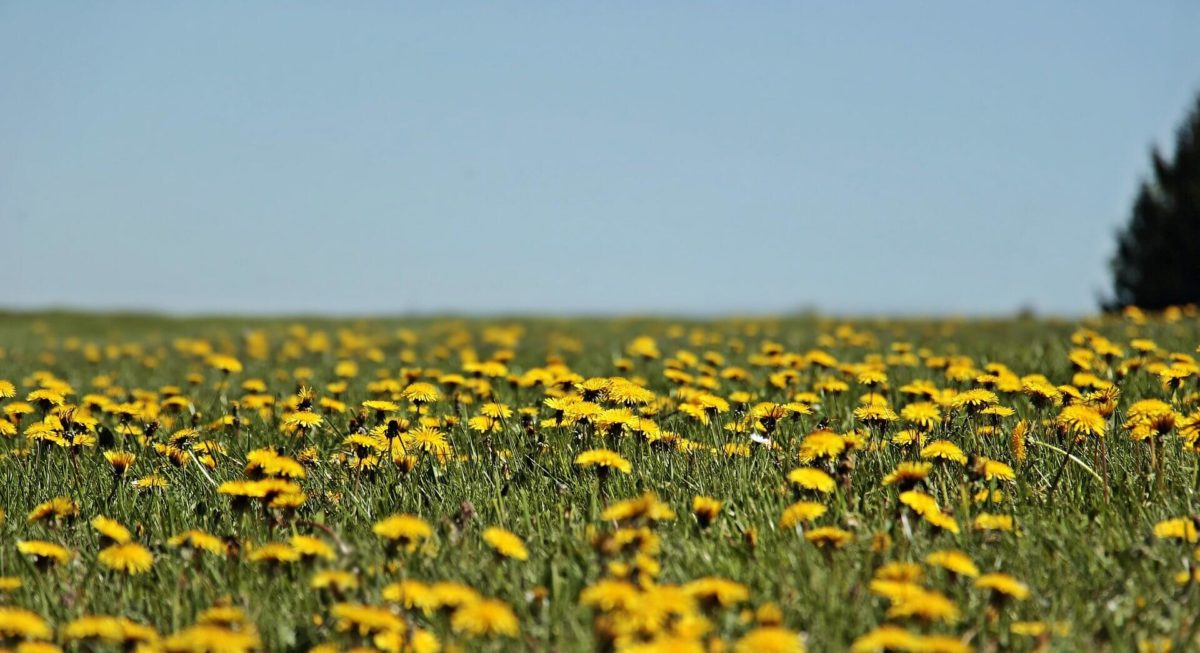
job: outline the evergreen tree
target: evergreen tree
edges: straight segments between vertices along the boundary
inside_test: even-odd
[[[1114,277],[1113,295],[1106,308],[1115,309],[1132,304],[1147,309],[1161,309],[1167,306],[1200,303],[1200,96],[1183,126],[1178,130],[1174,156],[1168,161],[1155,149],[1152,153],[1153,177],[1141,184],[1129,222],[1118,235],[1118,249],[1111,263]]]

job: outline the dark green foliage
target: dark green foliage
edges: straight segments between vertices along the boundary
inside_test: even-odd
[[[1129,223],[1118,235],[1118,249],[1111,263],[1114,276],[1113,296],[1109,300],[1107,308],[1114,309],[1129,305],[1150,309],[1200,302],[1200,96],[1190,115],[1178,131],[1174,155],[1169,161],[1156,150],[1152,153],[1153,177],[1141,184]]]

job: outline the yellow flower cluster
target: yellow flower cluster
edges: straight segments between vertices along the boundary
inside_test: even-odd
[[[1189,606],[1200,591],[1200,522],[1192,498],[1200,478],[1200,322],[1194,307],[1154,316],[1134,311],[1080,322],[736,320],[676,324],[658,320],[202,322],[135,320],[109,334],[52,317],[6,317],[0,328],[0,624],[0,650],[256,651],[260,650],[371,651],[562,650],[767,653],[813,650],[949,653],[1161,646],[1200,647]]]

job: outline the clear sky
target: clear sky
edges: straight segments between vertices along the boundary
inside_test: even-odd
[[[928,2],[53,2],[0,0],[0,307],[123,307],[185,312],[685,312],[768,311],[1004,313],[1026,304],[1048,313],[1090,312],[1106,282],[1114,229],[1123,221],[1153,144],[1167,144],[1200,86],[1200,3],[1194,1]]]

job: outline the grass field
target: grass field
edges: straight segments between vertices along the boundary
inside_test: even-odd
[[[1082,321],[749,319],[699,322],[659,320],[192,320],[60,314],[0,316],[0,649],[226,651],[258,650],[553,651],[1200,651],[1200,551],[1197,547],[1200,411],[1200,323],[1190,310]]]

